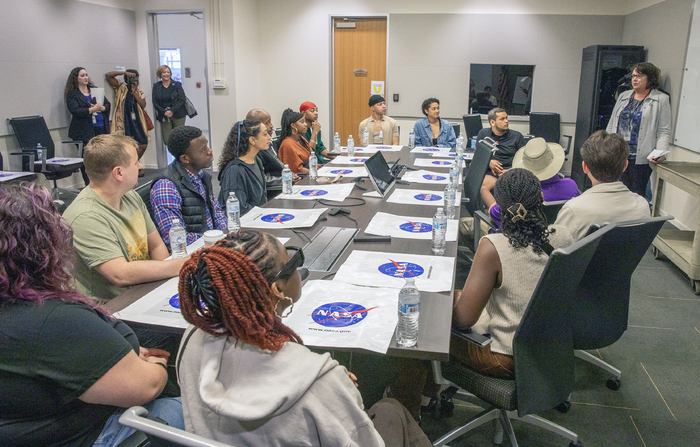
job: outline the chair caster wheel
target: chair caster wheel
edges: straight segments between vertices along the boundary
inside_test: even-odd
[[[619,390],[619,389],[621,385],[621,381],[619,378],[613,377],[609,379],[608,379],[606,383],[606,386],[611,390],[615,391]]]
[[[579,441],[575,443],[571,442],[569,445],[569,447],[583,447],[583,443],[580,441]]]
[[[561,413],[566,414],[570,410],[571,406],[571,402],[569,401],[564,401],[555,407],[555,409]]]
[[[692,280],[692,278],[690,281],[690,285],[692,290],[695,295],[700,295],[700,281],[698,280]]]
[[[451,399],[447,400],[441,400],[438,411],[441,418],[448,418],[453,416],[454,410],[455,405]]]

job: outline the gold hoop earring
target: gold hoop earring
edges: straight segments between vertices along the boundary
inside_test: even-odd
[[[284,301],[288,301],[291,305],[285,309],[280,316],[280,318],[285,318],[290,315],[293,310],[294,302],[292,298],[290,297],[285,296],[279,300],[277,304],[279,305],[280,302],[284,300]]]

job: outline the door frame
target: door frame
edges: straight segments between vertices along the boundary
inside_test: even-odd
[[[158,80],[155,68],[160,65],[159,40],[158,35],[157,16],[168,14],[202,14],[202,25],[204,28],[204,54],[205,64],[204,71],[206,91],[206,106],[207,114],[208,138],[211,142],[211,122],[209,90],[209,82],[208,71],[209,67],[208,56],[209,47],[208,43],[207,16],[205,10],[189,9],[179,9],[175,10],[146,10],[147,18],[148,56],[150,66],[151,85],[155,84]],[[154,131],[155,137],[158,169],[162,169],[168,165],[168,156],[166,148],[166,144],[162,140],[160,129],[160,124],[155,118],[155,112],[153,118],[155,127]]]
[[[371,19],[382,18],[386,20],[387,29],[386,46],[386,62],[385,97],[386,100],[386,85],[388,84],[389,70],[389,50],[390,28],[389,14],[329,14],[329,21],[330,36],[329,55],[329,116],[330,119],[329,126],[331,130],[329,138],[335,135],[335,109],[334,80],[335,82],[334,63],[335,29],[334,24],[334,20],[338,18],[359,19]],[[330,143],[328,147],[333,147]]]

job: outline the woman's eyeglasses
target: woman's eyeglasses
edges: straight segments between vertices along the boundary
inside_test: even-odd
[[[305,258],[303,252],[301,248],[297,247],[290,246],[285,248],[290,255],[290,259],[275,276],[272,281],[273,282],[279,279],[287,279],[291,277],[294,272],[298,269],[304,264]],[[291,251],[295,251],[292,255]],[[301,280],[305,279],[303,276]],[[307,273],[308,276],[308,270]]]

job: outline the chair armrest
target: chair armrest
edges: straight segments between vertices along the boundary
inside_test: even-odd
[[[482,347],[486,346],[492,342],[491,338],[478,333],[472,332],[471,328],[465,329],[460,329],[453,327],[451,331],[452,335],[476,345]]]
[[[144,407],[136,406],[128,409],[120,416],[119,423],[126,426],[131,427],[143,432],[184,446],[199,447],[230,447],[230,445],[219,442],[202,437],[146,418],[148,412]]]
[[[495,230],[497,229],[495,225],[488,214],[478,209],[474,214],[474,253],[477,250],[480,238],[480,221],[486,222],[489,226],[491,228]]]
[[[11,155],[15,155],[28,156],[29,158],[29,164],[30,168],[32,171],[30,172],[34,172],[33,169],[34,163],[36,156],[37,155],[33,152],[16,152],[8,154]]]
[[[82,141],[70,140],[66,140],[61,142],[63,144],[74,144],[78,146],[78,148],[79,158],[83,158],[83,154],[84,144]]]

